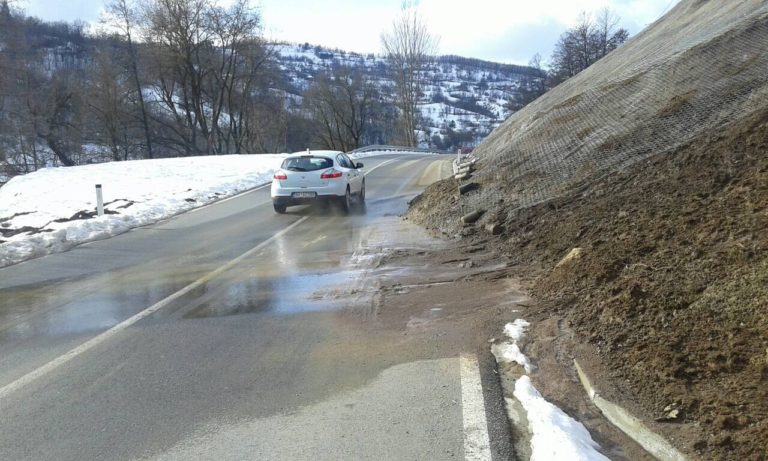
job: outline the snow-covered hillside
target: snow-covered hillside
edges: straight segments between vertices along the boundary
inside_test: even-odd
[[[478,143],[511,114],[505,105],[517,95],[523,78],[537,75],[536,70],[527,67],[501,64],[455,56],[442,56],[430,65],[422,77],[424,88],[420,101],[420,111],[425,121],[421,144],[436,146],[447,137],[460,137],[465,145],[474,145]],[[286,76],[291,100],[296,109],[300,106],[303,94],[318,74],[329,71],[338,65],[362,70],[372,81],[376,82],[383,94],[391,96],[394,83],[390,77],[388,63],[384,57],[372,54],[362,54],[324,48],[307,44],[283,44],[276,47],[280,67]]]

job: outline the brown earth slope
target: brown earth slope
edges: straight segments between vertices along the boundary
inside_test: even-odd
[[[699,138],[669,155],[659,155],[608,177],[577,194],[508,214],[504,222],[505,231],[496,242],[496,249],[521,267],[534,267],[540,275],[532,285],[538,318],[561,317],[596,353],[612,396],[637,412],[647,422],[663,416],[670,404],[681,412],[679,418],[659,428],[671,438],[686,437],[686,444],[704,459],[763,459],[768,450],[768,215],[768,109]],[[436,221],[425,222],[423,211],[439,203],[455,201],[454,185],[439,183],[414,202],[409,217],[435,227]],[[583,249],[580,257],[565,265],[554,267],[573,248]],[[685,435],[675,431],[675,425],[685,424]]]
[[[631,409],[693,457],[704,459],[766,459],[768,434],[768,24],[768,2],[747,0],[720,1],[683,0],[672,12],[615,53],[509,119],[476,150],[481,167],[472,179],[480,189],[457,198],[455,180],[435,184],[413,203],[408,218],[446,235],[472,238],[488,222],[502,223],[504,231],[496,242],[498,250],[539,277],[531,284],[539,319],[559,317],[595,357],[605,393]],[[478,207],[487,211],[477,226],[461,226],[459,216]],[[582,256],[559,268],[555,265],[573,248],[582,248]],[[653,421],[670,414],[670,407],[679,411],[661,424]]]
[[[583,194],[531,208],[507,219],[508,233],[502,249],[519,264],[542,263],[551,268],[574,247],[583,248],[582,256],[569,264],[545,272],[534,284],[533,295],[542,302],[539,308],[564,317],[584,342],[594,345],[621,400],[632,400],[648,421],[664,415],[664,409],[671,404],[682,410],[679,422],[693,423],[697,436],[692,445],[704,459],[763,459],[768,449],[768,231],[768,110],[721,132],[705,136],[671,156],[658,156],[591,187]]]

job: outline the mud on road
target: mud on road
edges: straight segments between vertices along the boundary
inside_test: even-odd
[[[363,278],[352,291],[332,291],[332,297],[353,307],[340,315],[344,318],[364,318],[365,335],[375,346],[383,336],[391,353],[395,351],[448,357],[467,351],[478,355],[492,373],[485,375],[483,382],[489,413],[506,417],[503,397],[511,396],[514,383],[508,380],[509,365],[502,365],[498,370],[490,353],[491,342],[500,338],[504,324],[518,318],[528,318],[538,313],[525,291],[534,280],[524,268],[513,264],[510,258],[497,252],[491,240],[477,237],[470,242],[437,240],[426,241],[406,247],[386,248],[373,243],[357,252],[351,259],[367,269]],[[525,350],[538,366],[532,375],[542,384],[537,384],[549,399],[587,426],[603,452],[615,460],[652,460],[639,446],[607,422],[589,402],[571,369],[564,366],[557,360],[570,355],[572,335],[566,334],[557,320],[549,319],[533,328]],[[525,460],[530,454],[530,438],[524,425],[507,426],[505,421],[505,429],[491,435],[492,441],[508,443],[509,459]],[[321,291],[317,296],[326,297]]]

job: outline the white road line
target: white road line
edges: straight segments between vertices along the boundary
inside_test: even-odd
[[[374,167],[369,170],[364,172],[365,177],[366,176],[371,173],[377,169],[389,164],[398,160],[400,160],[400,158],[396,158],[394,159],[388,160]]]
[[[490,448],[490,444],[480,372],[477,356],[461,354],[460,359],[460,367],[464,437],[464,456],[466,461],[488,461],[492,459]]]
[[[259,251],[308,219],[308,215],[301,218],[286,228],[246,252],[153,305],[107,330],[66,353],[10,383],[0,389],[0,400],[30,383],[109,339],[121,331],[156,312],[182,296],[225,272],[255,253]]]

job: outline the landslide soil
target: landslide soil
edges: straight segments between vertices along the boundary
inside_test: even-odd
[[[495,220],[504,223],[504,232],[494,244],[511,262],[538,274],[529,289],[537,303],[530,317],[562,319],[588,352],[590,367],[599,373],[600,392],[628,407],[690,455],[704,459],[765,459],[768,447],[768,242],[768,110],[763,110],[701,136],[673,152],[654,157],[609,176],[572,195],[520,211],[498,211],[483,221]],[[411,207],[408,218],[453,236],[458,216],[450,214],[459,209],[455,183],[445,181],[431,186]],[[556,268],[557,263],[575,247],[583,250],[580,256]],[[477,239],[482,232],[466,227],[459,235]]]

